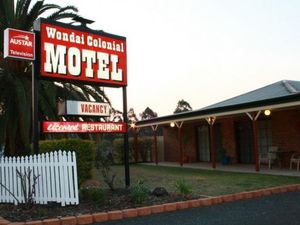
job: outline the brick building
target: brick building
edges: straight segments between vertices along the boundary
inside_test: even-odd
[[[289,160],[293,152],[300,152],[300,81],[283,80],[238,96],[229,99],[198,110],[175,114],[170,115],[137,122],[136,126],[139,127],[151,126],[154,130],[159,126],[163,126],[164,146],[164,161],[179,162],[182,164],[188,162],[211,162],[214,169],[218,162],[231,163],[254,164],[257,171],[260,169],[260,156],[267,154],[271,146],[276,146],[280,155],[281,165],[285,167],[289,166]]]

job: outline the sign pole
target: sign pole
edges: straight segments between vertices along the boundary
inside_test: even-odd
[[[129,147],[128,134],[128,130],[126,129],[126,132],[124,134],[124,158],[125,176],[125,184],[127,188],[130,186],[130,180],[129,163]],[[124,124],[125,122],[126,126],[127,129],[128,127],[127,109],[127,90],[125,85],[122,89],[123,91],[123,112]]]
[[[36,39],[36,43],[35,48],[36,58],[33,63],[32,68],[32,144],[33,152],[36,154],[40,153],[39,152],[39,132],[38,103],[38,89],[39,83],[38,79],[40,64],[40,57],[39,53],[40,45],[40,37],[39,32],[35,31]]]

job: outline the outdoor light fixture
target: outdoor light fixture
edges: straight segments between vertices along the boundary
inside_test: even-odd
[[[131,123],[130,126],[131,128],[135,128],[136,127],[135,123]]]
[[[272,112],[268,109],[266,109],[265,111],[264,109],[264,114],[265,116],[269,116],[271,113]]]
[[[175,123],[173,122],[171,122],[170,125],[170,127],[173,127],[171,128],[175,127]]]

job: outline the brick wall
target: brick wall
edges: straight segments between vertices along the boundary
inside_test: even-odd
[[[275,112],[271,114],[272,118],[272,124],[271,122],[272,130],[272,136],[273,144],[274,146],[278,146],[281,150],[290,151],[290,150],[300,152],[300,109],[295,109],[297,110],[288,110]]]
[[[295,151],[300,152],[300,108],[294,109],[277,111],[273,111],[270,117],[272,129],[272,138],[273,142],[272,145],[277,146],[282,150],[289,151]],[[235,129],[235,122],[242,120],[251,120],[245,115],[239,115],[239,116],[223,118],[217,118],[217,122],[221,123],[222,145],[234,162],[236,162],[237,156]],[[188,157],[190,162],[197,162],[197,151],[196,128],[198,125],[207,123],[202,120],[195,123],[185,123],[182,129],[182,133],[184,152]],[[165,127],[164,132],[165,161],[179,162],[179,153],[178,128]],[[289,159],[289,155],[285,160],[287,165]]]

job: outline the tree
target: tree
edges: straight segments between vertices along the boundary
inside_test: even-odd
[[[127,114],[128,120],[128,122],[129,124],[134,123],[138,121],[138,119],[135,113],[133,108],[130,108]]]
[[[111,111],[110,121],[115,122],[122,122],[123,120],[123,113],[120,111],[116,109],[112,108]]]
[[[179,100],[177,104],[177,106],[174,112],[174,113],[178,113],[182,112],[191,111],[192,109],[192,108],[188,102],[182,99],[183,100]]]
[[[158,115],[158,114],[148,107],[141,113],[140,114],[141,120],[145,120],[157,117]]]
[[[5,155],[15,155],[26,154],[30,152],[31,129],[32,124],[31,119],[31,62],[8,59],[3,59],[3,46],[0,44],[0,139],[0,147],[5,144]],[[14,0],[0,0],[0,43],[3,43],[3,32],[7,27],[30,31],[32,30],[33,22],[39,17],[47,13],[48,19],[57,20],[76,17],[78,11],[76,7],[72,6],[61,7],[55,4],[45,4],[43,0],[31,4],[31,0],[17,0],[14,8]],[[59,120],[56,111],[56,103],[59,98],[64,99],[89,101],[92,98],[99,102],[106,102],[110,103],[102,88],[89,85],[72,84],[55,82],[41,81],[38,88],[39,96],[39,120]]]

